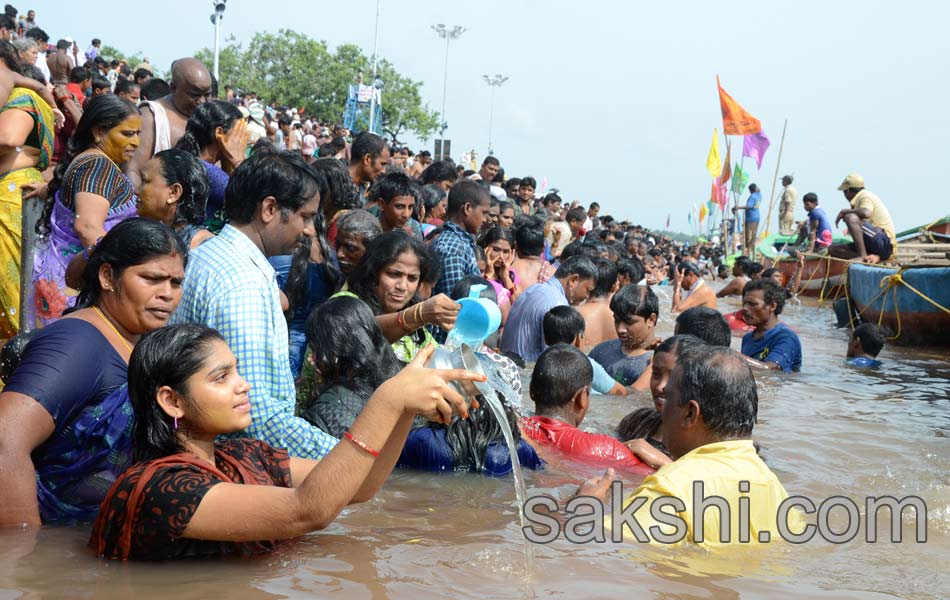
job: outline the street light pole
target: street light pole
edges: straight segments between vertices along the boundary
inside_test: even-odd
[[[220,38],[220,23],[223,18],[226,6],[226,0],[211,0],[215,11],[210,17],[211,21],[214,25],[214,43],[213,66],[213,74],[216,80],[220,81],[219,70]]]
[[[493,125],[493,109],[495,93],[496,88],[500,86],[510,78],[497,74],[495,76],[483,75],[483,79],[491,88],[490,114],[488,148],[488,154],[489,156],[493,155],[492,137]]]
[[[432,28],[441,38],[446,40],[446,46],[444,66],[443,92],[440,133],[440,147],[443,148],[443,159],[444,157],[444,132],[447,127],[447,123],[445,118],[446,114],[447,82],[448,67],[449,45],[451,40],[458,39],[466,29],[460,26],[454,26],[450,29],[443,24],[432,25]]]
[[[377,71],[377,56],[380,10],[380,0],[377,0],[376,9],[376,15],[373,54],[373,79],[372,83],[373,87],[370,106],[369,131],[375,133],[375,123],[377,99],[377,95],[381,86]]]

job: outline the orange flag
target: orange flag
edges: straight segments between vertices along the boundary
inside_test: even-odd
[[[760,133],[762,129],[760,121],[751,115],[736,102],[722,87],[717,76],[717,83],[720,99],[724,133],[726,135],[746,135]]]

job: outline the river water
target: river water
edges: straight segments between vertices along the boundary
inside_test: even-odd
[[[168,598],[202,598],[230,594],[242,598],[324,597],[334,594],[350,599],[399,597],[424,598],[620,597],[693,599],[778,597],[792,598],[947,598],[950,586],[950,354],[947,350],[885,347],[883,370],[861,372],[843,364],[847,332],[834,329],[831,309],[817,310],[813,304],[788,306],[782,318],[800,333],[804,349],[804,370],[798,375],[759,375],[759,421],[754,432],[764,458],[792,495],[805,495],[818,503],[831,496],[849,496],[861,507],[861,529],[855,541],[839,545],[823,541],[726,550],[712,554],[689,548],[648,549],[632,545],[555,543],[534,547],[533,571],[527,574],[512,481],[465,474],[434,475],[397,470],[374,501],[348,509],[329,529],[290,543],[273,554],[253,559],[232,559],[150,564],[127,564],[96,559],[86,547],[88,527],[47,527],[38,532],[0,531],[0,598]],[[916,543],[913,513],[906,512],[902,523],[903,543],[865,543],[864,497],[918,495],[928,506],[926,543]],[[609,433],[626,412],[651,403],[648,393],[628,398],[595,397],[584,429]],[[563,465],[525,474],[528,491],[569,497],[583,479],[594,474]],[[657,332],[664,336],[672,332],[667,293],[659,288],[664,313]],[[828,519],[836,532],[846,529],[845,510],[837,509]],[[884,510],[878,520],[882,539],[887,539],[889,521]]]

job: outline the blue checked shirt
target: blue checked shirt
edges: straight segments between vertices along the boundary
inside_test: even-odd
[[[442,233],[437,237],[432,247],[439,252],[442,266],[442,275],[433,290],[433,295],[443,293],[450,297],[456,285],[467,275],[482,275],[479,270],[472,236],[452,221],[447,220],[444,224]],[[446,334],[441,328],[433,327],[433,332],[437,340],[441,343],[445,342]]]
[[[200,324],[219,330],[238,360],[239,373],[251,384],[250,395],[252,424],[243,434],[262,440],[275,447],[286,449],[291,456],[315,459],[323,457],[334,447],[338,440],[295,415],[296,393],[289,363],[288,330],[281,308],[275,270],[249,237],[227,224],[217,237],[207,241],[192,252],[188,263],[181,302],[169,324],[190,323]]]

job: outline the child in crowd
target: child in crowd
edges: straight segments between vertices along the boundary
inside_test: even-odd
[[[587,357],[577,348],[564,344],[549,347],[537,360],[530,382],[530,396],[535,404],[535,416],[522,418],[519,423],[522,435],[538,447],[551,450],[567,459],[604,467],[610,467],[630,473],[644,475],[653,472],[652,468],[644,464],[620,441],[608,435],[588,433],[578,428],[587,413],[593,370]]]
[[[885,344],[885,337],[879,326],[869,323],[864,323],[855,328],[849,341],[847,352],[847,360],[848,364],[859,367],[877,367],[881,365],[881,361],[875,360]]]
[[[543,318],[543,331],[546,345],[567,344],[580,349],[583,344],[585,328],[585,321],[582,315],[575,309],[569,306],[559,306],[552,308]],[[598,394],[606,394],[626,396],[627,392],[625,387],[613,379],[601,365],[594,360],[588,357],[593,369],[592,390]]]
[[[661,415],[665,398],[666,385],[679,355],[688,348],[701,345],[703,341],[692,335],[675,335],[658,346],[654,354],[650,384],[654,406],[637,409],[624,417],[617,427],[618,438],[626,442],[631,451],[643,461],[657,468],[672,461],[669,451],[663,443],[661,429],[662,420]]]
[[[598,345],[590,352],[590,357],[600,363],[613,378],[625,386],[633,385],[649,365],[651,356],[650,350],[657,345],[658,339],[653,335],[659,311],[659,303],[656,295],[648,286],[628,285],[618,291],[611,300],[609,309],[613,312],[618,339],[609,340]]]

